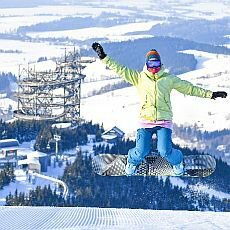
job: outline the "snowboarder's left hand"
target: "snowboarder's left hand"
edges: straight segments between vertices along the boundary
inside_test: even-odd
[[[227,97],[227,93],[223,91],[216,91],[218,92],[213,92],[212,95],[211,99],[215,99],[214,100],[218,97],[225,98]]]
[[[100,59],[103,59],[107,56],[104,52],[103,48],[99,43],[95,42],[92,44],[93,51],[94,50],[95,51]]]

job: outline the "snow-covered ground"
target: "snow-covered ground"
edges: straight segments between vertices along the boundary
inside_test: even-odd
[[[75,30],[68,33],[68,31],[46,32],[50,36],[56,33],[62,35],[76,36],[79,38],[86,39],[90,36],[97,37],[106,37],[111,40],[118,39],[137,39],[144,35],[127,35],[128,32],[146,31],[157,23],[161,23],[162,21],[147,20],[150,13],[154,15],[147,6],[151,6],[153,1],[144,0],[142,4],[131,1],[127,3],[120,1],[103,1],[103,7],[100,1],[87,2],[87,3],[77,6],[66,5],[62,6],[42,6],[31,8],[20,8],[0,9],[0,20],[7,30],[13,30],[18,24],[22,25],[26,21],[31,24],[40,22],[59,19],[67,16],[96,17],[105,12],[123,15],[131,15],[139,12],[141,8],[145,19],[139,20],[138,17],[136,23],[131,23],[118,25],[107,28],[87,28]],[[83,99],[81,106],[81,116],[87,120],[92,120],[93,122],[103,124],[106,129],[114,125],[125,131],[127,137],[135,138],[135,132],[138,127],[137,121],[138,119],[139,105],[136,91],[134,87],[131,87],[114,91],[97,96]],[[196,124],[200,129],[210,131],[227,128],[230,128],[230,112],[227,105],[230,101],[229,95],[226,99],[211,100],[185,96],[175,91],[172,94],[172,103],[174,115],[174,124],[192,125]],[[0,39],[0,49],[5,50],[18,50],[20,53],[1,53],[0,58],[0,71],[5,72],[11,72],[18,75],[19,65],[26,66],[29,62],[29,68],[38,70],[45,69],[54,69],[55,63],[51,61],[39,63],[35,66],[32,62],[36,61],[39,57],[61,57],[64,53],[64,46],[45,43]],[[194,54],[198,62],[197,70],[180,75],[181,78],[188,80],[195,84],[211,90],[225,90],[229,94],[230,85],[229,81],[230,69],[230,56],[212,54],[193,50],[181,51],[182,52]],[[187,2],[180,2],[179,4],[175,1],[163,1],[155,6],[154,10],[160,9],[160,15],[171,16],[177,12],[177,16],[183,16],[189,12],[189,17],[200,18],[207,14],[208,18],[211,14],[212,19],[223,17],[229,12],[229,8],[223,6],[226,6],[226,1],[218,1],[218,4],[213,0],[205,1],[200,1],[199,4],[193,0]],[[120,78],[116,74],[109,70],[97,59],[96,62],[87,65],[83,72],[86,76],[85,81],[82,85],[82,96],[85,97],[95,89],[97,90],[106,85],[119,82]],[[10,105],[16,110],[17,103],[9,99],[5,98],[0,100],[0,109],[7,111]],[[109,80],[108,79],[117,77],[117,79]],[[12,19],[15,17],[17,23]],[[124,7],[129,5],[129,9]],[[29,20],[32,16],[34,20]]]
[[[65,229],[72,230],[76,229],[81,230],[100,230],[98,229],[109,230],[115,229],[122,230],[126,229],[141,230],[180,230],[192,230],[195,228],[201,230],[215,230],[220,229],[225,230],[230,229],[230,212],[206,212],[184,211],[153,210],[131,209],[98,208],[70,207],[0,207],[0,213],[1,219],[0,230],[11,229],[24,230],[39,229],[46,230],[50,229],[55,230]]]
[[[0,72],[11,72],[17,76],[18,76],[19,72],[19,67],[21,64],[21,67],[37,61],[39,57],[46,57],[49,59],[53,57],[59,57],[63,56],[65,51],[65,46],[51,45],[47,43],[40,43],[23,41],[11,40],[0,39],[0,49],[5,50],[17,50],[21,52],[19,53],[1,53],[0,58]],[[30,68],[34,69],[34,65],[31,64]]]
[[[29,8],[0,8],[0,33],[13,33],[21,26],[27,26],[45,22],[55,21],[64,17],[97,17],[108,12],[108,18],[112,19],[121,16],[129,16],[133,18],[135,14],[136,21],[131,23],[126,21],[122,24],[115,25],[107,28],[99,27],[94,27],[71,30],[50,31],[38,33],[27,33],[33,37],[68,37],[83,40],[90,38],[107,38],[111,41],[119,41],[130,40],[153,36],[152,34],[138,35],[125,35],[129,32],[148,31],[154,25],[167,21],[167,18],[174,16],[185,19],[195,18],[193,19],[203,18],[213,20],[217,18],[221,18],[230,15],[229,8],[226,1],[222,0],[217,2],[213,0],[202,0],[198,2],[194,0],[186,1],[161,1],[153,2],[149,0],[143,0],[141,5],[138,1],[131,1],[125,2],[120,0],[116,1],[103,1],[103,6],[101,1],[88,2],[83,4],[71,5],[71,1],[69,4],[64,1],[58,1],[67,4],[60,6],[41,6]],[[47,57],[60,56],[62,47],[46,43],[39,43],[21,42],[14,40],[6,40],[0,39],[0,49],[5,50],[17,50],[21,52],[12,54],[6,53],[1,53],[0,58],[0,71],[18,73],[18,64],[25,64],[36,61],[40,57]],[[148,16],[164,16],[162,20],[155,20]]]
[[[24,170],[17,168],[15,172],[16,179],[15,182],[11,182],[8,186],[5,186],[3,190],[0,190],[0,206],[5,206],[5,200],[6,196],[10,194],[14,194],[17,188],[18,193],[23,192],[28,194],[30,190],[34,190],[38,186],[44,187],[50,185],[53,190],[58,188],[58,184],[50,180],[45,179],[38,177],[29,177]],[[48,167],[47,172],[42,172],[43,175],[58,179],[63,175],[66,164],[66,159],[69,163],[75,161],[77,155],[77,151],[81,151],[85,155],[90,155],[94,154],[93,147],[95,145],[103,145],[108,143],[102,142],[96,143],[88,143],[85,145],[79,146],[75,149],[69,150],[65,152],[62,157],[63,161],[60,167],[57,162],[54,165],[55,159],[54,161],[55,156],[52,156],[51,163]],[[209,194],[210,197],[214,196],[220,199],[225,199],[230,200],[230,194],[222,192],[216,190],[210,185],[205,185],[200,182],[195,185],[191,185],[189,186],[191,193],[197,193],[195,194],[204,193]],[[18,151],[18,155],[30,155],[36,153],[32,149],[34,144],[34,140],[30,142],[25,142],[21,145]],[[188,183],[184,182],[181,178],[174,177],[170,177],[170,181],[173,186],[178,186],[182,188],[187,188]],[[162,177],[163,181],[167,177]]]
[[[5,205],[5,200],[6,196],[10,194],[14,194],[17,188],[18,193],[23,192],[28,194],[30,190],[34,190],[38,186],[44,187],[50,185],[53,190],[59,186],[54,182],[50,180],[45,179],[38,177],[32,177],[28,175],[25,170],[21,170],[19,167],[15,169],[15,182],[11,182],[9,185],[4,187],[4,189],[0,190],[0,206]],[[41,172],[42,175],[49,176],[58,179],[63,176],[64,170],[66,166],[67,161],[69,163],[73,163],[77,156],[77,151],[81,151],[85,155],[90,156],[93,152],[93,145],[102,145],[107,143],[103,142],[99,142],[97,143],[87,143],[86,145],[78,146],[78,148],[66,151],[65,151],[61,157],[62,164],[60,166],[57,161],[55,164],[55,156],[51,156],[51,165],[47,167],[47,172]],[[18,151],[18,155],[27,155],[31,156],[33,154],[37,152],[33,151],[34,141],[29,142],[25,142],[21,144]]]
[[[121,35],[123,35],[126,33],[142,31],[146,31],[150,30],[153,26],[163,22],[161,21],[152,21],[148,22],[142,22],[130,23],[123,25],[114,26],[105,28],[101,27],[95,27],[80,29],[73,30],[57,31],[42,32],[38,33],[38,32],[29,33],[27,34],[31,37],[38,38],[64,38],[66,37],[81,40],[86,40],[92,38],[92,33],[95,39],[100,38],[107,38],[110,40],[116,40],[119,35],[121,40],[123,40]],[[141,37],[145,37],[147,36],[143,36]]]
[[[39,23],[43,23],[52,21],[60,19],[60,16],[50,16],[26,15],[28,16],[23,15],[19,15],[16,13],[17,16],[13,15],[11,17],[11,15],[3,17],[0,18],[0,25],[1,25],[0,29],[0,33],[7,33],[16,32],[17,29],[21,26],[30,26]],[[2,12],[3,12],[2,8],[0,11],[0,15],[2,10]],[[5,15],[5,11],[3,14]]]
[[[38,186],[42,187],[46,185],[48,186],[50,184],[52,189],[54,189],[57,185],[53,182],[49,180],[41,179],[43,178],[34,177],[29,179],[29,175],[25,172],[27,171],[20,169],[19,167],[15,169],[15,182],[11,182],[8,186],[5,186],[3,190],[0,190],[0,206],[5,205],[5,200],[6,196],[10,193],[14,194],[14,193],[17,188],[18,192],[18,193],[23,192],[27,193],[28,195],[29,191],[34,189]],[[46,175],[57,179],[63,175],[64,170],[66,166],[66,161],[64,160],[62,165],[59,167],[58,163],[54,164],[55,159],[54,161],[55,156],[52,156],[51,163],[50,167],[49,165],[47,171],[48,172],[42,172],[43,175]],[[25,142],[21,144],[18,150],[18,156],[24,155],[32,156],[30,155],[36,153],[33,149],[34,141],[30,141],[32,142]],[[76,150],[72,150],[70,154],[74,156],[69,156],[68,159],[69,162],[73,162],[75,160],[76,154]]]
[[[192,194],[193,193],[197,193],[197,194],[201,193],[205,193],[209,195],[209,197],[210,197],[214,196],[219,198],[220,199],[229,199],[230,201],[230,194],[215,190],[211,185],[205,185],[201,183],[197,183],[194,185],[189,185],[189,188]],[[174,177],[170,177],[170,181],[173,186],[178,186],[182,188],[186,188],[188,185],[188,184],[181,179],[182,178]]]
[[[0,206],[6,205],[5,204],[5,200],[6,196],[10,194],[14,194],[16,189],[17,189],[18,193],[23,192],[27,193],[28,194],[30,190],[35,190],[37,186],[41,186],[42,187],[50,185],[53,190],[58,188],[58,186],[55,182],[41,178],[27,175],[25,170],[20,169],[15,169],[15,173],[16,179],[15,177],[15,182],[11,182],[8,186],[5,186],[3,190],[0,190]],[[54,161],[55,156],[53,156],[51,162],[51,166],[48,166],[47,172],[40,173],[57,179],[63,175],[65,167],[66,167],[66,161],[64,160],[62,165],[60,167],[56,161],[55,166],[54,165]],[[76,156],[71,156],[73,157],[68,157],[68,162],[72,162],[75,160]],[[32,151],[28,149],[27,151]],[[26,149],[23,150],[26,151]]]

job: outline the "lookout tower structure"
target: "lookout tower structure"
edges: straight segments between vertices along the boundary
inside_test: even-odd
[[[19,68],[19,76],[17,97],[18,99],[18,107],[16,111],[14,111],[14,117],[25,120],[52,120],[64,122],[69,122],[73,123],[78,121],[80,117],[80,101],[81,81],[86,77],[81,72],[83,67],[79,53],[75,49],[70,52],[65,51],[65,55],[58,60],[56,60],[56,66],[53,70],[37,71],[29,63],[28,67]]]

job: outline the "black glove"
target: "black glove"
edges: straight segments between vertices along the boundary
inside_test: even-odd
[[[99,43],[95,42],[92,44],[93,51],[94,50],[95,51],[100,59],[103,59],[107,56],[104,52],[103,48]]]
[[[215,99],[214,100],[218,97],[225,98],[227,97],[227,93],[223,91],[216,91],[218,92],[213,92],[212,95],[211,99]]]

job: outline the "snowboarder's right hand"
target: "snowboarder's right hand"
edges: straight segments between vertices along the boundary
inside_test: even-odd
[[[95,42],[92,44],[93,51],[94,50],[95,51],[100,59],[103,59],[107,56],[104,52],[103,48],[99,43]]]
[[[216,91],[218,92],[213,92],[212,95],[211,99],[215,99],[214,100],[218,97],[225,98],[227,97],[227,93],[223,91]]]

